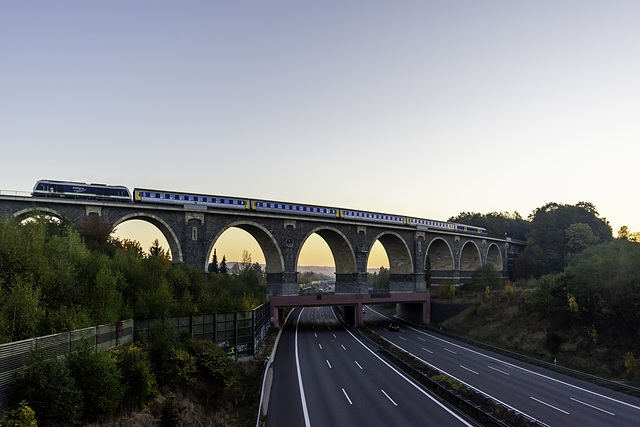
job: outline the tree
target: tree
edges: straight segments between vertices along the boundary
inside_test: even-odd
[[[571,255],[580,252],[588,247],[595,245],[598,241],[597,237],[593,232],[591,228],[588,224],[580,223],[573,223],[565,231],[565,236],[567,239],[566,247],[567,246],[568,255]]]
[[[216,250],[214,247],[214,252],[212,260],[208,267],[208,271],[212,273],[218,273],[220,272],[217,258]]]
[[[575,205],[567,205],[555,203],[549,203],[535,210],[529,217],[531,225],[527,240],[527,246],[525,250],[518,258],[522,258],[518,266],[519,272],[536,272],[536,277],[545,274],[561,272],[566,266],[569,258],[578,251],[597,243],[603,243],[612,240],[612,230],[606,218],[600,218],[593,204],[586,202],[580,202]],[[523,260],[534,264],[530,267],[524,265]],[[515,278],[526,277],[514,273]],[[584,224],[578,226],[570,227],[574,224]]]
[[[160,246],[158,238],[157,240],[156,238],[149,249],[149,256],[158,258],[164,262],[169,263],[171,262],[170,253]]]
[[[229,272],[226,261],[226,257],[224,254],[221,262],[219,267],[219,271],[220,273],[225,275],[229,273]]]
[[[618,239],[628,240],[630,236],[630,231],[626,225],[624,225],[619,229],[618,234]]]

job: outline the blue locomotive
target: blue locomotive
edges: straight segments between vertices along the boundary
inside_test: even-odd
[[[37,197],[62,197],[78,199],[120,201],[131,201],[131,196],[129,190],[123,186],[112,186],[94,183],[90,184],[66,181],[44,180],[40,180],[35,185],[32,192],[32,196]]]

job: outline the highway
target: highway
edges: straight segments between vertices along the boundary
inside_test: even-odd
[[[449,375],[538,422],[551,427],[572,425],[587,426],[623,426],[640,425],[640,399],[501,355],[434,333],[397,322],[392,318],[368,307],[364,316],[366,325],[389,341],[439,370]],[[391,322],[401,325],[398,332],[387,331],[386,326]]]
[[[347,425],[352,426],[403,426],[426,425],[449,426],[476,426],[475,422],[447,406],[379,357],[340,324],[330,307],[295,309],[283,329],[272,366],[274,371],[266,423],[267,427],[297,426],[314,427]]]

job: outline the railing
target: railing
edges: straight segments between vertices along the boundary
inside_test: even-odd
[[[155,327],[163,322],[181,333],[188,333],[195,339],[214,342],[230,356],[236,360],[251,356],[257,352],[270,326],[270,306],[268,302],[250,311],[246,311],[171,317],[166,319],[126,320],[114,324],[102,325],[51,335],[2,344],[0,344],[0,410],[7,408],[17,375],[25,369],[29,355],[36,349],[43,351],[45,359],[59,357],[73,351],[86,339],[92,340],[97,349],[105,350],[123,344],[133,342],[136,334],[148,335]]]
[[[29,355],[36,350],[42,350],[45,358],[52,358],[61,356],[75,350],[85,338],[93,341],[97,349],[106,349],[133,341],[133,320],[130,319],[112,324],[95,326],[78,330],[12,342],[0,345],[0,409],[6,407],[15,382],[16,375],[24,370]]]
[[[0,196],[11,196],[30,197],[32,192],[14,190],[0,190]]]

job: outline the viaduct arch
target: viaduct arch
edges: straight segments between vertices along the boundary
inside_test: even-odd
[[[474,270],[488,262],[507,277],[509,261],[520,248],[509,240],[456,232],[431,229],[417,229],[411,226],[373,223],[350,219],[315,217],[290,214],[270,213],[168,205],[92,201],[11,196],[0,196],[0,214],[23,218],[35,210],[78,223],[88,215],[96,215],[115,226],[134,219],[146,221],[157,227],[169,243],[174,262],[186,262],[206,271],[215,242],[228,228],[237,227],[247,232],[256,240],[266,259],[267,293],[271,296],[298,295],[297,264],[301,249],[308,238],[315,233],[327,243],[333,256],[336,269],[336,294],[367,294],[367,262],[370,249],[377,240],[383,245],[389,259],[391,282],[390,293],[421,292],[427,291],[427,274],[433,284],[461,283],[469,280]]]

